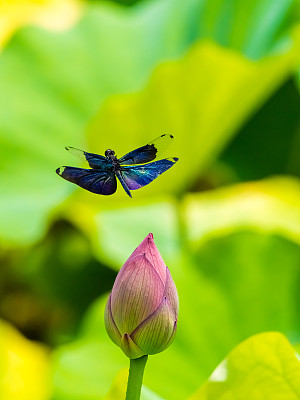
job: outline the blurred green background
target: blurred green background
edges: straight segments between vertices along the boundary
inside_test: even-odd
[[[149,232],[153,232],[156,243],[171,272],[179,292],[180,308],[177,339],[166,352],[150,357],[146,370],[142,398],[146,400],[223,399],[298,399],[300,395],[300,369],[294,350],[300,342],[300,64],[300,2],[295,0],[133,0],[76,2],[72,0],[16,0],[0,2],[0,367],[0,398],[4,400],[120,400],[124,398],[128,360],[106,335],[103,323],[103,308],[117,272],[130,254]],[[175,135],[174,143],[164,155],[179,157],[179,163],[150,185],[133,193],[131,200],[120,187],[114,196],[97,196],[59,178],[54,170],[61,165],[82,166],[63,149],[67,145],[102,154],[108,148],[113,148],[119,156],[165,133]]]

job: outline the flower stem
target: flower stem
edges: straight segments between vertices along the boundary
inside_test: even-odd
[[[126,399],[124,400],[140,400],[141,390],[144,371],[148,356],[146,355],[136,359],[130,359],[130,364],[128,381],[127,386]]]

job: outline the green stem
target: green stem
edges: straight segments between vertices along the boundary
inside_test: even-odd
[[[127,386],[126,399],[124,400],[140,400],[141,390],[144,370],[148,357],[146,354],[145,356],[135,359],[130,359],[130,364],[128,381]]]

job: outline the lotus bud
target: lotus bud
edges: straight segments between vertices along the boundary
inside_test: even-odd
[[[105,326],[108,334],[112,341],[121,348],[126,355],[132,359],[147,355],[156,354],[166,349],[172,342],[176,334],[178,311],[178,297],[176,288],[170,273],[161,256],[154,242],[153,235],[150,233],[135,250],[124,264],[117,276],[106,305],[105,314]]]

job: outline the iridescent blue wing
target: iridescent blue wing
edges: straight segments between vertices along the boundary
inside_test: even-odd
[[[116,177],[112,170],[110,171],[100,171],[96,169],[86,169],[64,166],[57,169],[56,173],[66,180],[76,184],[81,187],[93,193],[104,195],[110,195],[115,193],[117,186]]]
[[[89,165],[91,168],[100,169],[104,169],[109,168],[110,164],[109,160],[105,157],[97,154],[91,153],[86,152],[73,147],[68,146],[64,148],[67,150],[75,156],[80,159],[84,161],[87,161]]]
[[[155,160],[153,159],[159,158],[161,153],[166,149],[173,140],[173,136],[171,135],[164,134],[146,145],[136,149],[128,153],[119,159],[120,166],[121,165],[143,164]]]
[[[131,166],[122,166],[120,171],[125,182],[129,190],[135,190],[140,188],[150,183],[160,175],[166,171],[174,165],[178,160],[178,158],[168,158],[161,160],[143,165]]]

